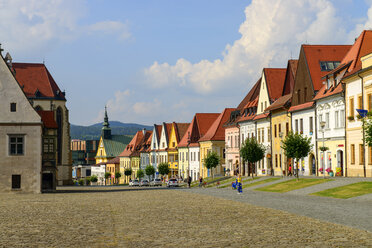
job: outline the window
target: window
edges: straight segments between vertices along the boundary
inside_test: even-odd
[[[10,111],[12,112],[16,112],[16,103],[10,103]]]
[[[175,147],[176,146],[174,141],[173,143],[172,141],[172,146]]]
[[[261,101],[261,112],[263,112],[263,103]]]
[[[279,158],[280,164],[280,168],[282,168],[282,155],[280,153]]]
[[[355,145],[353,144],[351,144],[351,164],[355,164]]]
[[[262,138],[262,142],[266,142],[264,140],[264,128],[262,128],[261,133],[262,133],[261,138]]]
[[[198,152],[198,157],[197,161],[199,161],[200,156],[200,152]],[[225,150],[224,151],[225,153]]]
[[[321,61],[320,64],[321,71],[330,71],[338,67],[340,63],[339,61]]]
[[[295,132],[298,133],[298,119],[296,119],[295,122]]]
[[[321,113],[319,116],[319,127],[321,122],[322,122],[323,116]]]
[[[306,103],[307,93],[307,89],[305,86],[304,91],[304,100]]]
[[[359,164],[364,164],[364,149],[363,144],[359,144],[359,162],[360,160]]]
[[[369,111],[371,111],[372,103],[372,94],[368,94],[367,97],[368,101],[367,99],[368,103],[367,104],[368,110]]]
[[[368,164],[372,164],[372,147],[368,146]]]
[[[260,129],[258,129],[258,133],[257,138],[258,136],[258,141],[260,144],[260,140],[261,134]]]
[[[301,117],[300,122],[300,133],[303,134],[303,120]]]
[[[21,187],[21,175],[12,175],[12,189],[20,189]]]
[[[289,123],[287,121],[286,126],[286,137],[288,135],[289,131]]]
[[[162,146],[164,149],[165,145],[165,142],[162,142]]]
[[[265,100],[265,110],[267,107],[267,102]]]
[[[281,124],[279,122],[278,126],[278,130],[280,136],[281,130]]]
[[[313,118],[312,115],[309,119],[309,128],[310,130],[309,129],[310,133],[313,133]]]
[[[358,107],[359,109],[363,109],[363,107],[362,96],[358,96]]]
[[[338,128],[339,126],[339,111],[335,111],[335,128]]]
[[[271,132],[270,134],[271,131],[269,127],[268,130],[268,142],[271,142]]]
[[[244,138],[244,134],[242,134],[242,143],[244,143],[245,139]]]
[[[275,123],[274,128],[274,136],[276,139],[277,135],[277,127]]]
[[[352,98],[350,99],[349,100],[349,116],[354,116],[354,99]]]
[[[9,155],[23,155],[24,153],[24,139],[23,135],[9,135]]]
[[[44,153],[53,153],[54,151],[54,139],[52,138],[44,138],[44,142],[43,147]]]
[[[325,118],[326,125],[326,128],[329,129],[329,113],[326,113],[325,116],[326,120]]]
[[[278,167],[278,157],[276,153],[275,156],[275,167]]]
[[[340,110],[340,127],[345,127],[345,110]]]
[[[297,95],[298,99],[298,103],[302,102],[301,101],[300,94],[301,96],[301,92],[302,91],[298,90]]]

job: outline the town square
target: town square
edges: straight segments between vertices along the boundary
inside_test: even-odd
[[[0,0],[0,247],[372,247],[372,2],[368,0],[283,0],[224,0],[208,1],[186,0],[103,1],[99,0],[22,0],[12,1]]]

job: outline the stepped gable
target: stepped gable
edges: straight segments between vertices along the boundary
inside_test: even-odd
[[[144,136],[142,130],[141,131],[137,131],[136,135],[134,136],[130,142],[122,152],[119,156],[122,157],[126,157],[139,156],[140,146],[140,144],[143,140]]]
[[[224,141],[225,139],[225,129],[224,125],[230,116],[231,112],[237,109],[233,108],[226,108],[218,117],[213,123],[204,136],[199,139],[199,142],[206,141]]]
[[[12,63],[12,66],[15,72],[15,77],[16,79],[28,98],[52,98],[60,100],[66,100],[65,97],[64,92],[62,92],[53,78],[44,64],[34,63]]]
[[[361,57],[362,57],[372,52],[372,30],[364,30],[355,41],[345,56],[342,60],[339,66],[333,70],[327,73],[323,78],[326,78],[327,76],[331,76],[345,69],[347,69],[344,76],[350,75],[362,68]],[[322,98],[337,94],[343,92],[342,85],[338,83],[337,86],[333,85],[327,90],[327,85],[323,85],[322,87],[314,98],[314,100],[322,99]]]
[[[188,145],[191,147],[195,146],[199,146],[198,142],[200,138],[201,137],[205,134],[213,123],[218,117],[221,114],[215,113],[196,113],[192,121],[185,132],[181,140],[178,145],[178,147],[187,147]]]
[[[264,68],[263,70],[264,72],[266,83],[268,90],[269,95],[271,102],[275,101],[276,100],[282,95],[286,72],[286,68]]]
[[[351,47],[350,45],[302,45],[306,59],[307,64],[310,75],[313,85],[314,90],[316,91],[320,90],[322,86],[322,82],[321,78],[326,75],[330,71],[321,71],[320,61],[325,61],[343,61],[342,60]]]
[[[43,123],[44,127],[52,129],[56,129],[58,128],[58,124],[56,122],[54,118],[54,111],[44,111],[40,110],[36,112],[40,115],[40,116]]]

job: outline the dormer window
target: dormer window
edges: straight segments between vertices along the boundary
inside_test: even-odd
[[[340,63],[339,61],[321,61],[320,63],[321,71],[330,71],[338,67]]]

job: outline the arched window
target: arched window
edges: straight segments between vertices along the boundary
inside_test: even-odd
[[[36,111],[43,111],[43,108],[41,106],[37,105],[35,108]]]
[[[58,164],[61,164],[62,158],[62,139],[63,121],[63,117],[62,112],[63,114],[61,107],[58,107],[56,113],[56,121],[58,126],[57,133],[57,152],[58,152],[57,156]]]

